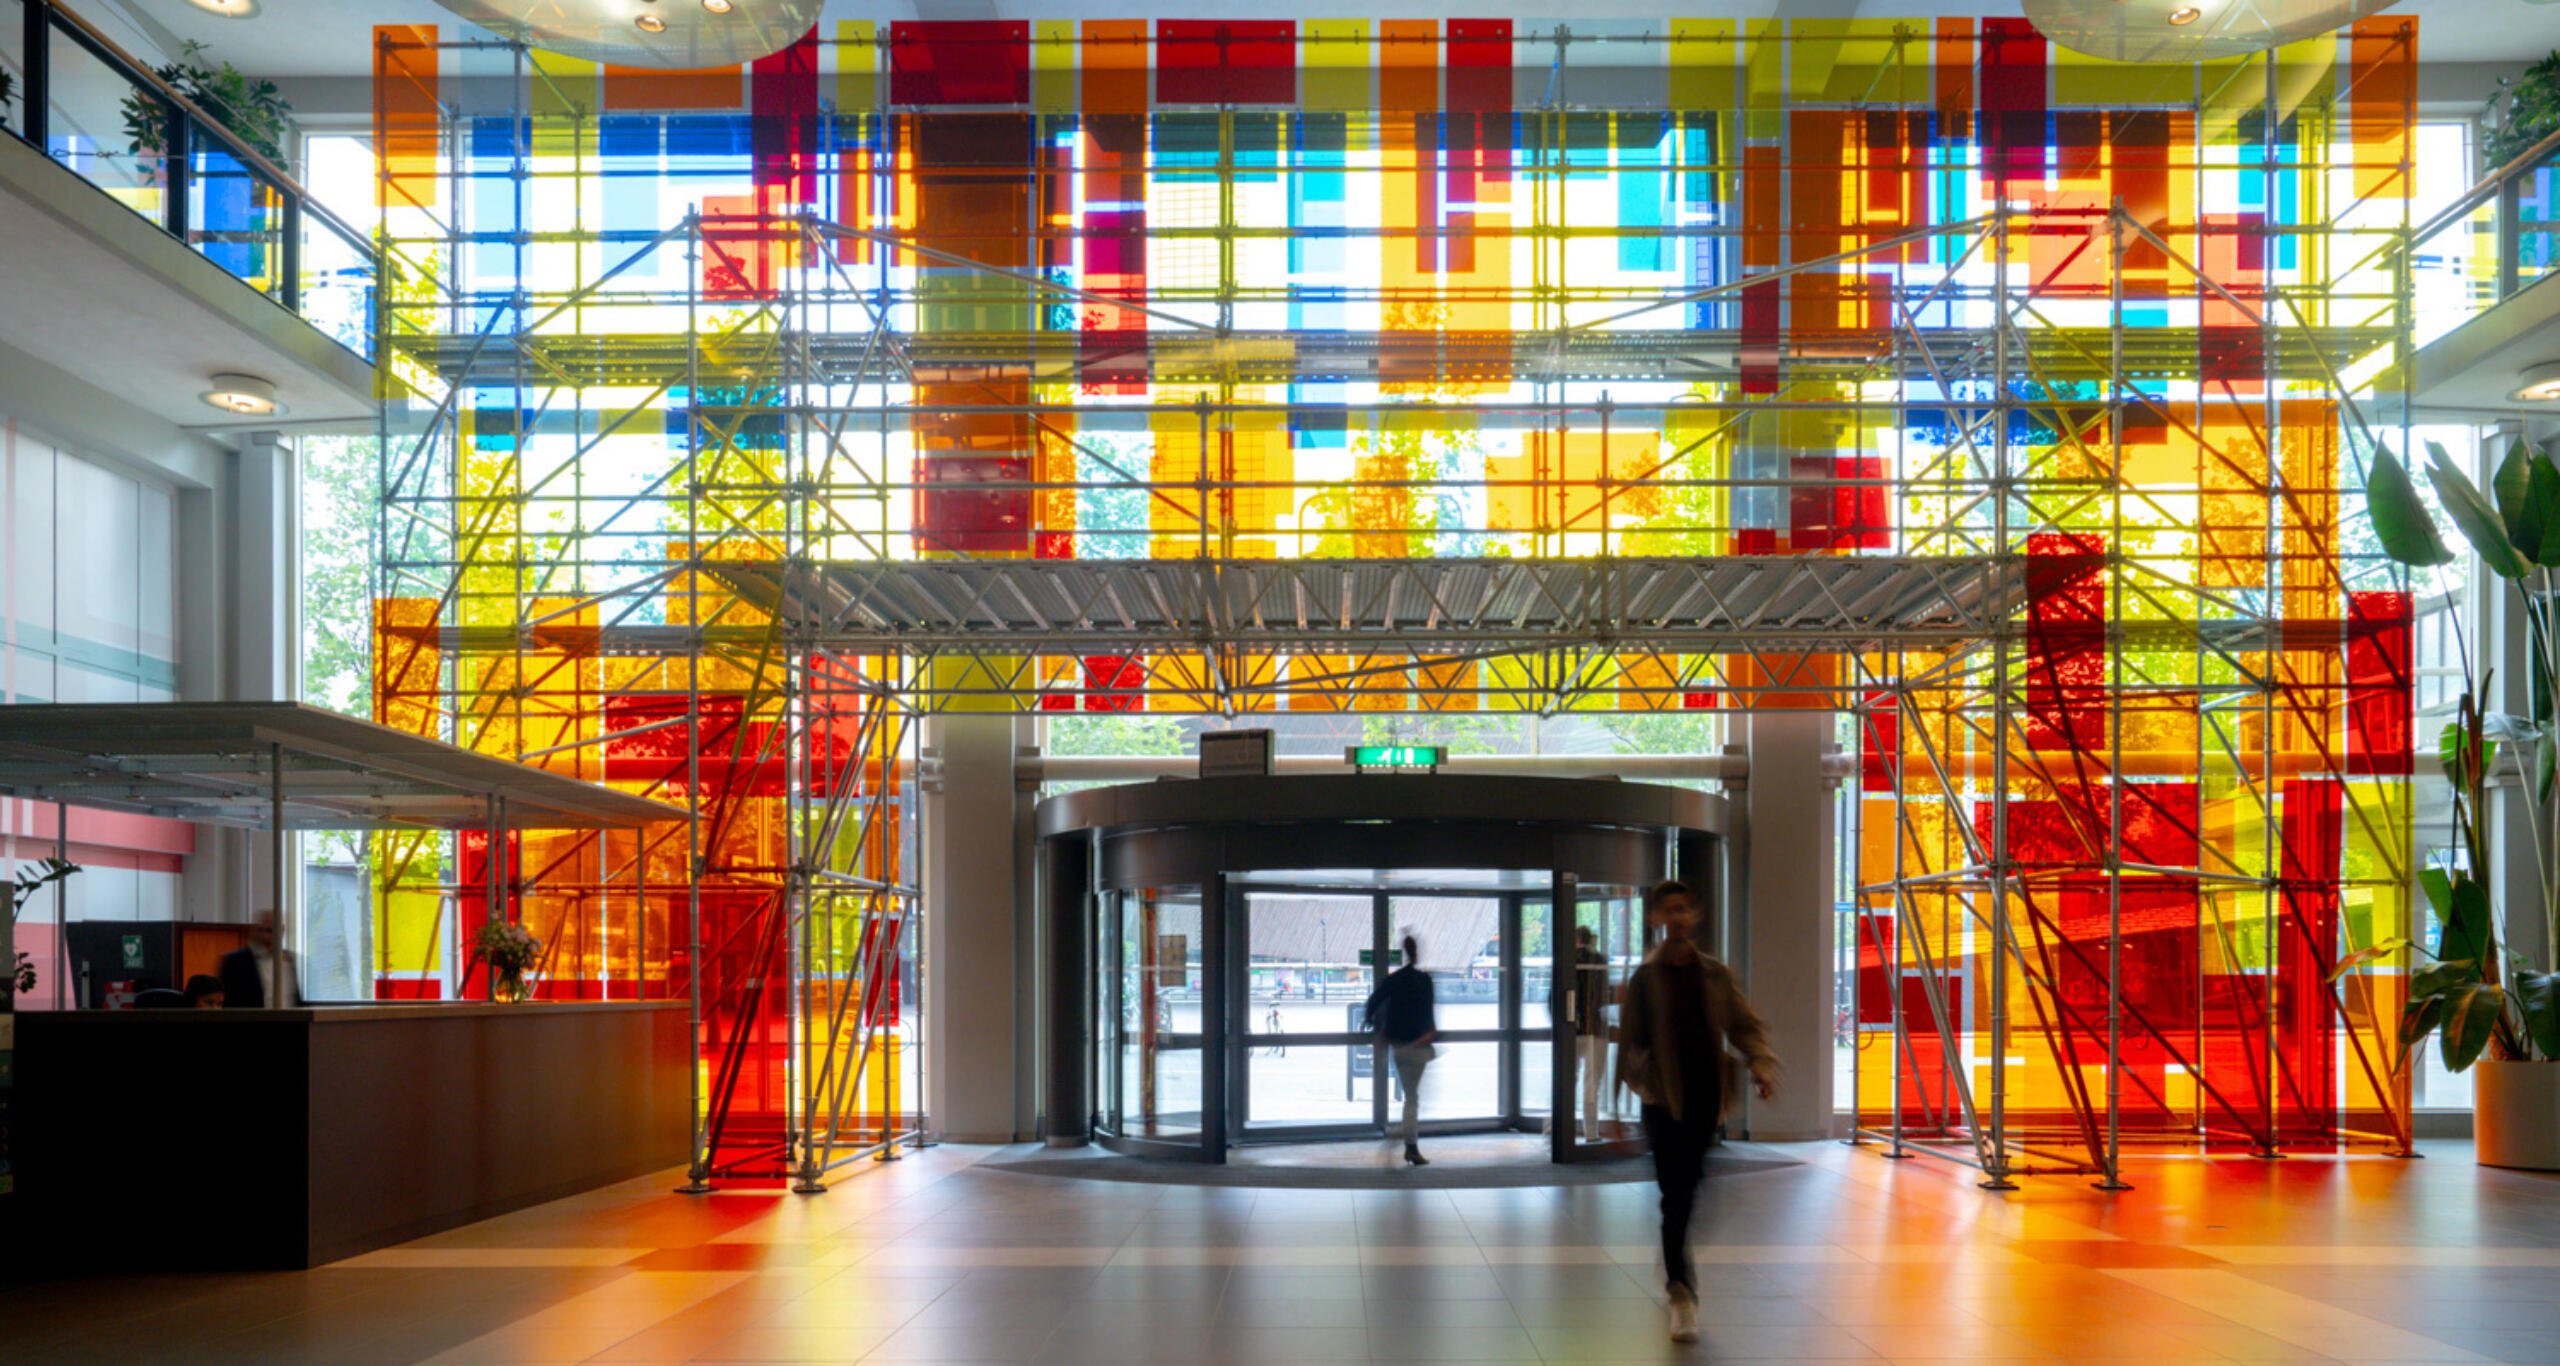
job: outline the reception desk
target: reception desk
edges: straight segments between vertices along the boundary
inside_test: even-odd
[[[413,1004],[288,1010],[31,1012],[17,1016],[18,1189],[29,1222],[19,1243],[69,1267],[306,1268],[579,1191],[686,1163],[689,1121],[687,1012],[682,1002],[621,1003]]]

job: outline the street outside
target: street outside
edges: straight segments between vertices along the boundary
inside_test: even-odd
[[[1357,1032],[1360,999],[1318,1001],[1259,995],[1250,1006],[1246,1085],[1250,1124],[1367,1123],[1373,1119],[1369,1045],[1289,1043],[1272,1035]],[[1492,1042],[1442,1044],[1421,1085],[1421,1113],[1429,1119],[1499,1118],[1500,1044]],[[1168,1122],[1196,1128],[1200,1097],[1200,1054],[1197,1049],[1165,1050],[1157,1053],[1157,1108]],[[1543,1040],[1522,1047],[1522,1109],[1528,1115],[1548,1112],[1549,1049]],[[1448,1002],[1438,1006],[1437,1021],[1443,1031],[1494,1030],[1500,1023],[1494,1002]],[[1169,1032],[1197,1036],[1201,1008],[1196,1000],[1165,1001]],[[1124,1106],[1133,1114],[1139,1107],[1139,1050],[1133,1045],[1123,1049]],[[1544,1001],[1524,1005],[1524,1027],[1546,1026]],[[1632,1100],[1603,1094],[1603,1117],[1615,1116],[1612,1104]],[[1400,1102],[1389,1080],[1389,1122],[1400,1112]]]

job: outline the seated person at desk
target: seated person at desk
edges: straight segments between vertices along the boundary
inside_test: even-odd
[[[280,958],[283,986],[277,994],[283,1009],[302,1005],[297,969],[291,954],[277,953],[277,914],[272,910],[262,912],[248,929],[248,944],[224,956],[217,967],[225,1008],[268,1008],[267,986],[276,975]]]
[[[220,980],[213,976],[204,974],[196,974],[187,981],[184,992],[187,1007],[197,1009],[219,1009],[225,1007],[226,993]]]

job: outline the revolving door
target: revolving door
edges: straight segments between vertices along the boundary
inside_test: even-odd
[[[1046,985],[1046,1130],[1053,1144],[1097,1141],[1125,1153],[1221,1162],[1231,1145],[1380,1138],[1401,1112],[1400,1080],[1363,1019],[1363,1005],[1412,937],[1436,992],[1439,1050],[1417,1095],[1422,1133],[1543,1133],[1555,1161],[1628,1151],[1638,1139],[1633,1101],[1614,1085],[1616,993],[1644,953],[1642,890],[1669,875],[1696,883],[1709,906],[1710,936],[1723,921],[1722,799],[1680,789],[1558,779],[1348,775],[1161,783],[1054,798],[1040,807]]]

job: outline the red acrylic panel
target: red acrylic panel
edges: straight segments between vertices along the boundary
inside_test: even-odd
[[[1290,104],[1296,101],[1296,26],[1293,20],[1162,20],[1156,23],[1157,94],[1165,104]]]
[[[1018,105],[1028,101],[1030,64],[1029,25],[1021,21],[924,21],[893,23],[890,27],[891,100],[900,105]]]
[[[2049,70],[2047,42],[2026,18],[1985,17],[1980,30],[1980,96],[1984,173],[1996,182],[2021,181],[2041,182],[2044,178],[2048,136]]]
[[[1863,714],[1863,732],[1861,736],[1861,791],[1874,793],[1888,793],[1896,790],[1900,742],[1900,713],[1892,692],[1871,690],[1864,698],[1870,709]]]
[[[817,172],[822,155],[818,127],[818,45],[815,27],[796,42],[753,63],[750,85],[750,131],[753,177],[760,201],[786,210],[817,206]]]
[[[1894,914],[1861,912],[1856,921],[1856,1023],[1860,1026],[1890,1026],[1893,1018],[1893,982],[1904,974],[1896,948],[1896,922]]]
[[[399,978],[377,977],[374,984],[374,999],[381,1001],[415,1001],[443,999],[443,983],[435,978]]]
[[[2409,592],[2370,591],[2349,593],[2346,656],[2347,773],[2362,776],[2410,776],[2414,770],[2414,676],[2412,668],[2413,605]]]
[[[1789,511],[1789,548],[1796,552],[1884,549],[1890,545],[1890,527],[1881,456],[1791,456]]]
[[[1448,269],[1454,273],[1475,271],[1478,218],[1473,207],[1489,187],[1509,184],[1514,137],[1512,93],[1513,21],[1505,19],[1454,19],[1448,22],[1446,40],[1446,198],[1449,205]]]
[[[707,1096],[707,1157],[714,1174],[733,1180],[778,1181],[788,1176],[788,987],[791,979],[786,918],[780,892],[706,883],[700,893],[702,939],[699,948],[703,1012],[703,1060],[711,1072]]]
[[[2282,848],[2280,890],[2285,920],[2279,931],[2275,1048],[2278,1068],[2277,1122],[2280,1135],[2316,1136],[2333,1130],[2337,1119],[2339,1022],[2327,980],[2339,954],[2345,784],[2333,778],[2288,780],[2282,787]]]
[[[2027,585],[2029,615],[2025,661],[2027,708],[2024,730],[2032,748],[2092,751],[2104,745],[2108,672],[2106,652],[2106,539],[2097,533],[2041,533],[2028,536]]]
[[[683,696],[606,694],[601,707],[604,729],[615,737],[603,745],[604,780],[664,790],[658,794],[671,801],[689,790],[688,730],[698,730],[700,751],[696,764],[706,797],[781,796],[785,770],[770,722],[750,722],[741,728],[745,700],[734,694],[706,694],[688,726],[688,699]],[[639,734],[615,734],[655,725]]]
[[[1031,492],[1025,488],[987,488],[985,484],[1002,481],[1019,485],[1030,478],[1030,459],[1026,456],[969,456],[933,455],[918,461],[916,534],[920,549],[929,553],[1018,553],[1028,549],[1031,526]]]
[[[1085,690],[1084,709],[1089,712],[1136,712],[1144,709],[1147,675],[1143,656],[1093,655],[1082,660]]]

